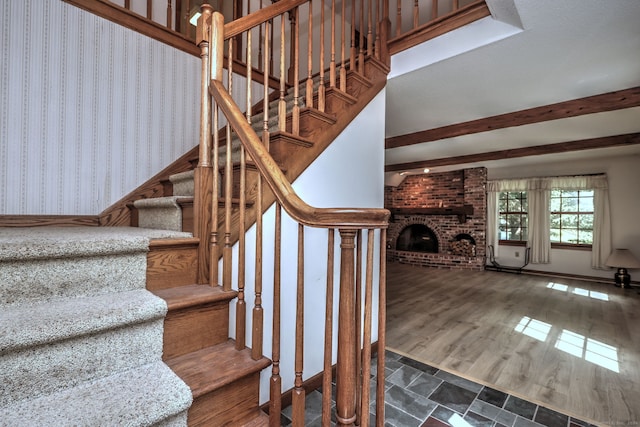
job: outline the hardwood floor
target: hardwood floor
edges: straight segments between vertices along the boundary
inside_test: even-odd
[[[387,274],[387,348],[469,379],[599,425],[640,425],[640,296],[637,290],[624,290],[608,284],[566,279],[485,271],[479,272],[434,269],[389,263]]]

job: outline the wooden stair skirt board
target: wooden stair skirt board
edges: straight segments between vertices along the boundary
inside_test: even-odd
[[[270,360],[263,357],[255,362],[251,357],[250,350],[246,349],[240,351],[236,350],[234,341],[229,340],[222,343],[167,360],[167,365],[189,386],[192,391],[194,401],[188,413],[189,425],[197,426],[204,425],[240,425],[245,424],[260,416],[259,400],[259,391],[260,371],[270,365]]]

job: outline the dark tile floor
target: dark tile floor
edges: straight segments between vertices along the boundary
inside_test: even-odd
[[[442,426],[465,427],[476,426],[499,427],[503,426],[514,427],[542,426],[553,427],[591,427],[590,424],[488,387],[470,381],[392,352],[386,351],[386,383],[385,404],[386,426],[403,427],[438,427]],[[306,396],[305,426],[321,426],[321,412],[322,390],[316,390]],[[291,425],[291,407],[283,409],[281,418],[283,426]],[[375,402],[371,403],[370,410],[372,417],[371,425],[375,425]],[[375,387],[375,374],[372,378],[372,387]],[[376,366],[373,360],[372,369]],[[335,386],[332,394],[335,396]]]

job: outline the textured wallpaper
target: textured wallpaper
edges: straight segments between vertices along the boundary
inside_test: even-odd
[[[41,0],[35,3],[12,0],[0,0],[0,214],[54,214],[83,215],[98,214],[183,154],[198,143],[199,103],[199,59],[58,0]]]

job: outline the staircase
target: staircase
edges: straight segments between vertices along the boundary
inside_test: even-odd
[[[147,255],[150,240],[183,237],[184,233],[125,228],[67,227],[25,228],[2,229],[0,239],[0,426],[58,425],[152,425],[173,426],[184,425],[191,400],[190,390],[161,359],[163,320],[168,307],[164,301],[145,290]]]
[[[145,184],[108,214],[106,225],[122,224],[124,217],[133,227],[85,227],[17,229],[0,233],[0,287],[11,283],[11,291],[1,294],[0,380],[9,386],[0,393],[0,425],[149,425],[240,426],[279,425],[282,393],[279,372],[279,323],[264,335],[275,335],[271,360],[263,356],[260,293],[256,289],[251,348],[245,348],[245,336],[236,329],[237,342],[230,340],[229,301],[244,305],[243,289],[232,290],[231,269],[226,252],[244,236],[245,226],[256,223],[270,204],[283,202],[274,191],[261,191],[270,177],[264,173],[264,162],[278,172],[278,180],[293,182],[351,122],[385,85],[388,66],[373,54],[326,68],[333,77],[300,79],[301,87],[289,89],[266,106],[268,120],[262,112],[251,116],[251,138],[262,138],[266,120],[268,153],[251,153],[241,157],[241,143],[248,154],[247,135],[234,124],[233,138],[227,146],[225,131],[220,132],[219,161],[213,168],[226,185],[212,192],[219,208],[212,222],[225,232],[225,247],[209,259],[201,254],[215,245],[209,240],[214,233],[202,227],[211,196],[197,187],[202,161],[195,150],[167,169],[178,171]],[[389,213],[380,209],[325,209],[324,217],[304,219],[305,225],[329,229],[332,237],[336,230],[344,243],[341,269],[333,273],[333,259],[329,255],[327,278],[340,274],[340,316],[347,320],[341,327],[327,323],[327,331],[339,330],[338,360],[364,360],[365,366],[338,366],[336,418],[341,425],[352,425],[355,419],[356,393],[362,405],[362,425],[368,424],[372,272],[354,282],[355,257],[361,270],[373,268],[373,230],[377,230],[382,243]],[[297,313],[296,325],[283,325],[290,332],[295,328],[295,381],[292,393],[294,425],[305,419],[302,355],[303,340],[297,338],[305,320]],[[261,410],[259,404],[260,372],[272,364],[270,418]],[[324,387],[331,387],[332,343],[325,338]],[[274,295],[274,299],[296,304],[296,313],[303,312],[302,283],[298,283],[298,297]],[[362,261],[362,234],[370,244],[366,261]],[[353,304],[355,288],[362,289],[363,306]],[[223,259],[222,283],[218,283],[217,259]],[[285,4],[303,2],[287,0],[264,9],[283,8]],[[239,184],[241,172],[246,169],[246,185]],[[326,424],[330,419],[330,405],[326,406]],[[237,317],[236,325],[244,325],[244,317]],[[362,316],[348,312],[361,309]],[[348,349],[340,356],[340,347]]]

